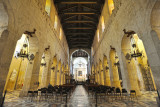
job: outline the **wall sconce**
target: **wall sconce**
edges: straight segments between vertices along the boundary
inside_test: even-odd
[[[45,58],[44,54],[42,57],[42,61],[43,61],[41,64],[41,66],[46,66]]]
[[[116,66],[119,66],[120,65],[119,61],[113,64]]]
[[[117,54],[115,57],[115,62],[117,63],[114,63],[115,66],[119,66],[120,64],[118,58]],[[117,60],[118,60],[118,61],[117,61]]]
[[[55,68],[54,66],[50,68],[52,69],[50,70],[53,70],[54,72]]]
[[[127,37],[129,37],[134,34],[136,33],[133,31],[129,31],[127,32],[125,28],[123,31],[125,35],[126,33]]]
[[[104,68],[107,70],[110,68],[107,66]]]

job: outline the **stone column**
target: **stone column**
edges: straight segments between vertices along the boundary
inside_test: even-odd
[[[47,87],[48,84],[46,84],[47,82],[47,75],[49,71],[48,71],[50,59],[50,57],[45,55],[46,66],[44,68],[42,74],[42,83],[41,87],[44,88],[42,87]]]
[[[131,88],[131,90],[135,90],[137,95],[140,95],[141,94],[138,84],[138,79],[137,70],[135,64],[134,59],[128,60],[125,58],[126,65],[127,69],[130,82]],[[127,55],[125,54],[130,53],[130,50],[126,49],[125,51],[123,48],[124,55]]]
[[[34,64],[32,72],[32,75],[30,83],[30,90],[37,90],[38,86],[36,83],[39,82],[39,72],[41,60],[41,57],[39,56],[42,56],[42,52],[41,54],[39,53],[38,55],[38,52],[34,60]]]
[[[15,47],[16,47],[16,44],[18,39],[14,38],[16,37],[14,33],[6,31],[5,30],[5,35],[4,32],[2,36],[4,36],[0,38],[0,51],[1,49],[0,54],[0,74],[1,72],[0,79],[0,104],[2,101],[3,96],[3,92],[5,89],[5,84],[7,84],[7,80],[8,80],[7,76],[9,71],[9,69],[13,55]]]
[[[157,36],[156,32],[152,31],[150,35],[148,34],[143,34],[145,35],[141,38],[143,41],[144,45],[148,59],[149,64],[151,68],[153,76],[156,86],[157,89],[160,89],[160,53],[159,55],[160,51],[160,44],[159,46],[160,42],[158,38],[158,34]]]
[[[51,85],[50,81],[51,77],[51,73],[52,69],[51,71],[52,60],[49,61],[48,69],[47,78],[46,84],[47,86],[50,82]]]
[[[21,91],[20,94],[21,97],[26,96],[28,91],[31,90],[37,90],[38,87],[39,71],[41,61],[41,57],[39,57],[39,53],[37,52],[38,53],[34,54],[35,56],[34,60],[29,62],[27,67],[25,77],[23,86]]]
[[[110,83],[112,87],[113,85],[113,74],[112,69],[112,65],[110,60],[108,60],[108,64],[109,68],[108,70],[110,77]]]
[[[106,81],[105,85],[107,86],[111,86],[110,76],[109,69],[107,70],[105,70],[105,81]]]
[[[104,76],[103,72],[104,74],[104,70],[102,70],[100,71],[101,75],[100,73],[101,77],[100,80],[101,78],[101,85],[104,85]]]

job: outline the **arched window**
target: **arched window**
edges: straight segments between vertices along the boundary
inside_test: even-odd
[[[113,0],[108,0],[108,4],[109,10],[110,15],[111,15],[113,10],[114,10],[114,4]]]
[[[56,29],[58,24],[57,15],[55,15],[55,17],[54,28]]]
[[[50,14],[51,4],[51,0],[46,0],[45,11],[46,11],[49,16]]]
[[[99,34],[99,30],[97,30],[97,37],[98,43],[100,39]]]
[[[105,26],[104,22],[104,18],[103,15],[101,20],[102,26],[102,34],[104,32]]]
[[[62,29],[60,27],[60,32],[59,37],[60,41],[62,38]]]

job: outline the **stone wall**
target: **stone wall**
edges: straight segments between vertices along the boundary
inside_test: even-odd
[[[38,80],[38,78],[40,66],[42,55],[47,47],[50,46],[49,50],[51,62],[52,62],[53,57],[56,56],[58,61],[61,61],[62,64],[67,65],[68,65],[68,60],[69,52],[68,45],[62,29],[61,36],[60,38],[60,33],[59,28],[60,30],[61,26],[59,18],[57,22],[58,24],[57,28],[54,28],[54,24],[55,22],[54,18],[57,13],[53,3],[51,9],[51,14],[48,16],[45,10],[45,0],[1,0],[0,5],[4,5],[4,9],[0,9],[0,11],[5,9],[6,12],[4,14],[0,14],[0,18],[2,19],[1,17],[8,19],[8,21],[4,23],[8,25],[5,31],[3,31],[0,40],[1,41],[0,46],[1,51],[0,54],[0,70],[1,74],[0,79],[1,84],[0,85],[0,94],[2,95],[3,90],[5,85],[7,76],[11,62],[15,47],[17,42],[25,31],[33,32],[34,28],[36,31],[34,35],[30,38],[31,48],[35,55],[35,59],[32,63],[28,65],[26,76],[25,78],[29,80],[24,83],[28,86],[24,86],[27,90],[25,90],[25,92],[29,89],[32,87],[32,89],[38,88],[34,86],[33,86]],[[2,99],[2,97],[0,97],[0,102]],[[8,17],[6,17],[6,14],[8,14]]]
[[[116,51],[119,58],[121,71],[122,72],[123,84],[124,88],[130,89],[130,83],[126,80],[128,80],[128,75],[126,69],[126,67],[121,48],[122,40],[124,36],[123,28],[124,29],[128,31],[135,31],[136,33],[143,42],[147,55],[150,66],[152,70],[153,75],[157,88],[160,88],[160,72],[159,74],[160,68],[160,63],[159,50],[159,42],[155,43],[152,38],[151,31],[152,31],[151,22],[151,16],[152,10],[156,2],[156,0],[143,0],[137,1],[139,0],[134,1],[130,0],[114,0],[115,9],[114,9],[112,14],[110,15],[109,16],[108,5],[108,0],[106,0],[102,13],[101,17],[103,16],[104,16],[105,25],[105,29],[103,33],[100,30],[99,36],[100,34],[100,39],[98,43],[97,36],[96,34],[92,46],[93,49],[92,54],[93,52],[92,60],[92,64],[97,65],[95,64],[99,64],[99,60],[103,61],[104,54],[105,56],[106,54],[109,63],[110,65],[109,54],[112,46]],[[98,29],[101,29],[101,18],[100,18]],[[111,66],[110,68],[110,74],[111,72]],[[157,0],[158,3],[159,0]],[[156,41],[158,41],[157,38]]]

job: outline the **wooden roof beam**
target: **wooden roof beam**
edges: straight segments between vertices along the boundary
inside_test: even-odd
[[[97,4],[98,2],[94,0],[95,1],[91,0],[93,1],[82,0],[84,1],[79,1],[67,0],[69,1],[65,0],[61,0],[53,2],[56,4],[56,3],[67,4]]]
[[[96,12],[92,11],[86,12],[82,11],[84,12],[60,12],[59,14],[72,15],[98,15],[96,14],[100,15],[100,12]]]
[[[97,22],[89,20],[75,20],[73,21],[67,21],[63,23],[97,23]]]
[[[65,28],[68,29],[74,30],[77,29],[79,30],[80,29],[85,29],[86,30],[90,29],[94,29],[96,28],[88,27],[75,27],[71,28]]]

